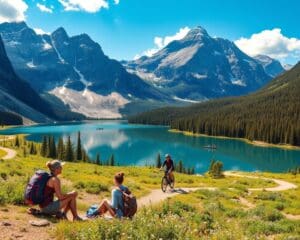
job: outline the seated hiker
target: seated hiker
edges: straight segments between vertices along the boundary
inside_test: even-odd
[[[61,208],[63,211],[63,215],[66,217],[67,212],[70,210],[73,216],[73,220],[83,220],[78,216],[76,204],[77,192],[75,191],[65,194],[62,193],[61,188],[61,183],[58,175],[62,173],[62,167],[64,163],[58,160],[48,161],[46,164],[50,171],[52,176],[51,176],[46,185],[44,193],[44,202],[40,204],[41,210],[43,213],[52,214],[59,211]],[[54,194],[57,196],[58,200],[54,201]]]
[[[112,190],[111,194],[112,198],[110,203],[107,199],[103,200],[98,208],[98,212],[100,216],[106,214],[104,213],[109,212],[111,216],[120,218],[124,216],[125,216],[124,211],[124,207],[123,192],[130,194],[130,193],[127,187],[123,186],[122,184],[124,180],[124,173],[120,172],[115,174],[114,179],[115,188]]]
[[[62,173],[62,167],[64,163],[58,160],[53,160],[46,163],[46,165],[49,169],[51,174],[41,170],[37,171],[30,181],[26,188],[25,197],[25,202],[31,205],[34,204],[39,204],[42,214],[52,215],[56,215],[60,214],[62,219],[67,219],[66,214],[70,210],[73,216],[73,220],[82,220],[78,215],[76,205],[77,192],[75,191],[65,194],[62,193],[60,180],[57,176]],[[54,201],[54,193],[58,199]],[[63,211],[61,214],[61,209]],[[34,212],[31,213],[34,214]]]
[[[165,167],[165,171],[168,175],[170,181],[174,182],[174,176],[173,172],[175,168],[174,169],[174,165],[173,160],[172,160],[170,155],[168,154],[165,155],[165,160],[161,168]]]

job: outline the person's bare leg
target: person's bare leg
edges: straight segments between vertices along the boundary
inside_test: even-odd
[[[72,199],[71,195],[70,197],[65,198],[65,199],[60,201],[60,209],[64,209],[64,211],[66,214],[69,209],[69,205]]]
[[[111,214],[110,215],[114,217],[115,215],[115,214],[114,210],[113,210],[108,202],[108,200],[104,199],[101,203],[98,209],[99,215],[104,215],[107,211]]]
[[[97,210],[98,210],[99,214],[100,215],[101,215],[105,214],[108,210],[105,203],[107,200],[106,199],[102,200],[102,201],[99,206]]]
[[[73,219],[79,218],[78,217],[76,202],[76,198],[75,197],[73,198],[72,199],[69,205],[71,211],[73,216]]]

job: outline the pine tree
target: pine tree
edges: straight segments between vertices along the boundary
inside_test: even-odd
[[[64,142],[62,137],[60,137],[58,141],[57,148],[57,157],[59,160],[63,160],[64,158]]]
[[[68,137],[65,149],[65,161],[74,161],[74,154],[73,147],[70,136],[68,136]]]
[[[29,154],[34,155],[35,153],[34,147],[34,143],[32,142],[31,141],[30,147]]]
[[[110,166],[114,166],[115,164],[114,154],[112,154],[109,160],[108,165]]]
[[[101,162],[100,158],[100,154],[98,153],[97,152],[96,159],[96,164],[98,165],[102,165]]]
[[[26,157],[27,155],[26,147],[24,145],[23,147],[23,157]]]
[[[181,159],[178,164],[178,171],[179,173],[183,173],[184,171],[183,163]]]
[[[77,142],[76,155],[76,159],[80,161],[81,159],[82,161],[82,150],[81,141],[80,130],[78,133]]]
[[[41,156],[46,157],[47,153],[48,146],[47,137],[45,136],[43,136],[43,139],[41,147],[40,154]]]
[[[50,142],[51,138],[50,136],[47,136],[47,146],[46,157],[49,158],[51,157],[51,140]]]
[[[156,159],[156,166],[157,168],[161,168],[162,163],[161,162],[161,157],[159,152]]]
[[[57,156],[56,146],[54,137],[52,136],[50,137],[49,138],[49,157],[52,158],[56,158]]]
[[[16,147],[20,147],[20,142],[18,134],[15,139],[15,143],[14,146]]]

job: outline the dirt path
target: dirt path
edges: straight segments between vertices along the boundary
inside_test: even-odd
[[[138,200],[138,207],[145,207],[154,204],[158,203],[167,199],[175,196],[179,194],[186,194],[190,192],[203,189],[208,190],[213,190],[211,191],[218,189],[215,187],[196,187],[192,188],[181,188],[177,189],[173,192],[168,192],[164,193],[159,189],[152,190],[150,194],[139,199]],[[270,178],[261,177],[255,176],[251,176],[240,174],[233,172],[224,172],[225,176],[231,176],[242,177],[267,180],[275,182],[277,185],[276,187],[264,188],[249,188],[248,191],[262,191],[262,190],[275,192],[279,191],[283,191],[297,188],[297,185],[286,181]],[[243,205],[248,209],[252,209],[257,206],[243,197],[239,197],[239,202]],[[282,213],[286,218],[292,220],[300,220],[300,215],[294,215]]]
[[[198,188],[184,188],[174,189],[174,191],[172,192],[168,191],[164,193],[163,193],[161,189],[156,189],[151,191],[151,193],[146,196],[143,197],[138,199],[138,206],[141,207],[147,206],[153,204],[155,204],[162,201],[175,196],[179,194],[186,194],[190,192],[202,189],[215,190],[217,189],[213,187],[200,187]]]
[[[248,178],[257,179],[267,180],[275,182],[277,185],[276,187],[262,188],[249,188],[248,191],[263,191],[261,190],[277,192],[278,191],[283,191],[297,188],[297,185],[294,184],[286,181],[270,178],[255,176],[251,176],[240,174],[233,172],[229,171],[224,173],[226,174],[224,175],[229,176],[244,177]]]
[[[17,154],[15,150],[9,148],[1,147],[0,148],[0,149],[6,152],[7,154],[1,158],[4,160],[6,160],[14,158],[16,155]]]

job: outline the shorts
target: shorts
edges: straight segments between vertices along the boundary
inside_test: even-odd
[[[61,201],[57,200],[50,203],[50,204],[45,207],[41,209],[41,212],[45,214],[52,215],[57,214],[60,210],[60,202]]]

